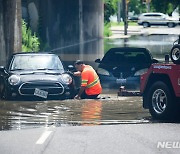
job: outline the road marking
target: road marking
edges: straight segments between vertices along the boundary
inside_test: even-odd
[[[36,144],[43,144],[52,132],[53,131],[45,131],[37,141]]]

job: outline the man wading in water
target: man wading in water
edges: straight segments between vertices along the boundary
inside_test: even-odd
[[[102,89],[99,78],[95,70],[89,65],[85,65],[83,61],[79,60],[78,59],[75,63],[75,67],[77,71],[78,72],[74,72],[74,76],[81,76],[81,87],[78,93],[74,98],[77,99],[96,99],[98,95],[102,92]]]

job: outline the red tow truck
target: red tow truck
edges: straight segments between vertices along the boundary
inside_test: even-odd
[[[143,98],[143,108],[148,109],[150,113],[154,119],[168,119],[174,117],[179,111],[180,113],[180,37],[179,35],[179,40],[175,41],[170,53],[170,55],[172,62],[169,62],[169,55],[165,55],[165,61],[164,63],[160,63],[152,64],[151,66],[146,73],[141,76],[140,93],[142,94]]]

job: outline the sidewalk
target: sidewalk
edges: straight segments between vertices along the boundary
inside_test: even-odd
[[[169,34],[174,35],[180,35],[180,26],[177,26],[173,28],[169,28],[165,26],[155,26],[147,28],[142,28],[144,27],[140,26],[136,25],[138,26],[128,26],[127,33],[127,35],[124,35],[124,26],[113,26],[110,28],[112,32],[112,36],[108,37],[113,39],[116,38],[128,38],[132,35],[171,35]]]

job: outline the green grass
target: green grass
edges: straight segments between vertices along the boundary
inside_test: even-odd
[[[111,22],[111,26],[124,26],[124,22],[116,23],[118,22],[114,23],[116,22]],[[137,26],[138,25],[137,22],[133,22],[132,21],[128,22],[128,25],[131,26]]]

